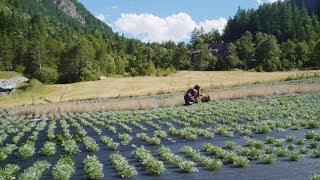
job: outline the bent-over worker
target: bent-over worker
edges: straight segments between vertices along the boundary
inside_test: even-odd
[[[198,103],[198,98],[202,97],[202,95],[200,93],[200,87],[199,85],[195,85],[194,88],[190,88],[187,92],[184,97],[185,103],[185,105],[190,105],[194,103]]]

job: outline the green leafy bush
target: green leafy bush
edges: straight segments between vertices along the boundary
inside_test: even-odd
[[[106,145],[107,143],[107,145],[110,149],[115,150],[119,147],[120,144],[116,142],[114,142],[112,138],[105,136],[103,136],[99,139],[101,139],[101,141],[105,143]]]
[[[192,162],[193,161],[188,161],[183,158],[172,153],[170,149],[166,147],[162,146],[163,147],[159,148],[159,153],[162,158],[169,163],[174,165],[180,168],[182,171],[187,172],[194,172],[198,171],[197,168],[195,168],[196,163]]]
[[[102,179],[104,177],[103,170],[103,166],[95,155],[91,156],[87,156],[84,161],[85,167],[85,171],[90,179]]]
[[[40,180],[44,172],[49,169],[51,165],[46,161],[38,161],[35,163],[30,167],[25,170],[24,171],[19,177],[20,180]]]
[[[8,180],[15,179],[16,175],[16,174],[20,168],[18,165],[10,164],[5,165],[3,168],[0,168],[0,179]]]
[[[93,152],[97,152],[99,149],[99,147],[95,140],[92,138],[87,136],[83,138],[83,142],[88,151]]]
[[[117,153],[114,153],[110,155],[111,160],[113,165],[116,169],[117,170],[119,175],[123,178],[128,178],[138,174],[136,170],[133,166],[129,165],[129,164],[126,158],[121,155]]]
[[[75,164],[71,157],[67,156],[61,156],[57,163],[53,168],[52,172],[53,176],[53,179],[58,180],[66,180],[70,179],[70,178],[75,172]]]
[[[127,145],[132,141],[132,137],[130,135],[126,134],[119,134],[119,138],[121,142],[121,145],[126,146]]]
[[[32,156],[35,152],[35,143],[31,141],[27,141],[23,146],[19,148],[19,156],[24,159]]]
[[[133,153],[135,156],[141,163],[146,169],[146,171],[150,174],[154,175],[158,175],[164,172],[165,169],[162,161],[159,161],[155,159],[152,155],[149,150],[148,150],[143,147],[139,147],[141,148],[136,148],[133,152]]]
[[[43,155],[50,156],[56,153],[56,144],[53,142],[46,142],[42,148],[41,147],[41,152]]]
[[[290,152],[289,155],[289,159],[292,161],[298,161],[300,157],[299,153],[295,152]]]
[[[268,164],[272,164],[276,159],[274,155],[270,154],[271,155],[263,155],[262,158],[263,162],[264,160],[264,163]]]

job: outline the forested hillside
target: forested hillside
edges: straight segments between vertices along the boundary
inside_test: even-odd
[[[309,13],[309,14],[316,13],[319,17],[320,13],[320,1],[318,0],[291,0],[291,1],[293,5],[297,5],[299,7],[306,7],[308,9]]]
[[[263,4],[257,10],[249,9],[250,10],[239,9],[235,16],[229,20],[226,27],[222,38],[228,45],[228,51],[221,57],[219,57],[217,63],[215,64],[218,69],[230,69],[234,68],[247,69],[254,69],[260,71],[271,71],[288,70],[297,68],[320,67],[320,55],[319,57],[320,47],[319,41],[320,35],[320,26],[319,17],[312,13],[308,13],[306,8],[293,5],[288,1],[269,4]]]
[[[267,71],[288,70],[296,68],[320,67],[320,43],[317,43],[320,36],[320,23],[318,17],[301,6],[292,5],[289,1],[261,5],[257,10],[239,10],[234,17],[229,19],[224,34],[220,35],[218,31],[206,33],[201,29],[195,29],[192,34],[191,42],[187,45],[183,42],[177,44],[173,42],[153,43],[143,43],[139,40],[126,38],[112,31],[112,29],[89,13],[82,4],[75,0],[0,0],[0,70],[21,72],[30,78],[36,78],[45,83],[66,83],[96,79],[100,76],[118,75],[123,76],[152,75],[165,75],[176,70],[227,70],[237,68],[248,70]],[[213,55],[208,47],[212,42],[223,41],[228,44],[225,52]],[[189,60],[189,55],[193,55],[192,61]]]
[[[27,76],[36,78],[46,83],[54,83],[56,82],[65,83],[95,79],[101,75],[132,75],[130,76],[157,74],[161,75],[168,73],[174,69],[173,56],[184,58],[186,62],[188,61],[186,45],[177,46],[171,42],[161,44],[146,44],[134,39],[128,39],[112,32],[111,28],[109,27],[89,13],[82,5],[75,0],[0,0],[0,70],[12,70],[23,73]],[[166,47],[173,48],[168,51]],[[182,53],[180,56],[176,53]]]

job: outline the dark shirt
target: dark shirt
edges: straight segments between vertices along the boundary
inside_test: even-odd
[[[191,88],[187,91],[187,92],[184,97],[185,102],[197,102],[197,100],[195,98],[195,93],[196,93],[195,89]]]

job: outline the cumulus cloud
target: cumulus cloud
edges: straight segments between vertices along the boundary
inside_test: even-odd
[[[223,28],[224,30],[226,23],[227,25],[227,20],[224,18],[220,18],[216,20],[205,20],[204,22],[200,22],[199,24],[202,28],[203,26],[204,31],[207,32],[212,31],[210,30],[215,29],[217,30],[221,33],[223,32]]]
[[[255,0],[258,1],[256,2],[260,4],[267,3],[271,3],[279,1],[283,2],[285,0]]]
[[[186,40],[190,37],[190,33],[197,27],[198,29],[201,25],[207,32],[212,30],[212,28],[218,29],[221,33],[227,21],[224,17],[217,20],[206,20],[198,24],[187,14],[182,12],[163,18],[159,17],[152,14],[121,14],[121,17],[114,23],[116,28],[120,31],[130,34],[135,37],[140,39],[145,42],[161,42],[171,40],[177,42]]]
[[[96,18],[102,21],[106,21],[104,20],[106,19],[104,14],[101,13],[101,14],[95,16]]]

